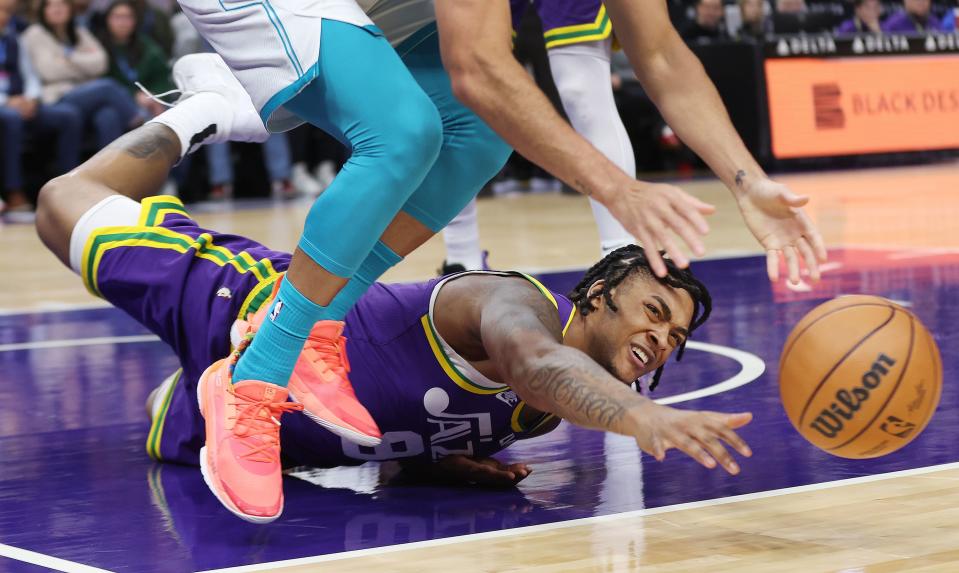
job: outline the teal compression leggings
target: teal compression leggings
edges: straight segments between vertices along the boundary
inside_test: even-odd
[[[401,209],[435,232],[446,225],[502,166],[511,151],[487,126],[453,97],[448,77],[442,67],[435,28],[424,28],[399,47],[403,60],[376,31],[328,20],[323,20],[318,77],[285,105],[288,110],[332,135],[351,149],[350,160],[309,211],[299,247],[326,271],[351,279],[327,306],[319,306],[299,292],[290,281],[284,281],[267,319],[233,371],[235,380],[260,380],[285,386],[313,324],[321,320],[342,320],[357,300],[380,275],[401,258],[378,239]]]
[[[398,48],[402,58],[377,31],[325,19],[322,26],[319,76],[284,107],[333,136],[351,149],[351,156],[328,189],[317,200],[308,214],[299,247],[324,269],[343,277],[351,277],[370,253],[383,231],[398,212],[404,211],[435,232],[445,226],[504,164],[511,150],[491,129],[453,97],[448,76],[442,67],[435,27],[425,27]]]

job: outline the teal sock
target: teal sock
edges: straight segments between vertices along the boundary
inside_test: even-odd
[[[326,308],[312,302],[298,291],[289,279],[284,278],[276,298],[250,345],[240,358],[234,370],[233,381],[250,380],[258,380],[286,387],[305,342],[315,323],[323,318],[323,312]]]
[[[379,240],[350,280],[329,304],[323,312],[325,320],[343,320],[351,308],[376,280],[390,268],[401,262],[402,258],[386,245]]]

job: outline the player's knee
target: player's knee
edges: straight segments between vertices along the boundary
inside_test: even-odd
[[[64,235],[70,236],[60,228],[59,222],[62,218],[57,213],[58,208],[70,200],[65,195],[69,193],[64,175],[47,182],[39,191],[36,207],[36,219],[35,224],[38,235],[45,244],[56,252],[56,245]]]
[[[576,78],[561,76],[556,83],[557,90],[560,94],[564,110],[572,118],[579,118],[589,113],[596,105],[591,94],[591,88]]]
[[[467,169],[467,176],[471,178],[469,182],[470,186],[480,188],[498,174],[506,163],[512,152],[512,148],[497,134],[484,124],[479,136],[474,139],[468,151],[470,155],[469,169]]]
[[[395,152],[405,157],[407,161],[424,166],[428,169],[435,161],[440,151],[443,141],[443,127],[439,113],[431,101],[425,100],[398,114],[394,137],[398,144]]]
[[[387,173],[401,183],[411,180],[424,177],[438,157],[443,141],[443,127],[439,113],[430,100],[425,95],[404,103],[390,119],[379,126],[378,147],[378,154],[383,161]]]

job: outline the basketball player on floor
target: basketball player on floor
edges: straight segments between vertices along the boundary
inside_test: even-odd
[[[365,408],[356,399],[339,353],[330,352],[311,364],[319,375],[304,378],[293,369],[302,347],[318,322],[331,347],[339,344],[344,314],[377,277],[450,221],[502,165],[509,150],[486,123],[523,154],[579,190],[598,199],[648,248],[653,273],[664,277],[667,269],[657,250],[662,246],[681,268],[689,262],[670,233],[674,232],[698,254],[704,250],[699,236],[708,230],[704,217],[713,208],[671,186],[640,183],[617,168],[565,124],[511,56],[509,3],[484,0],[438,0],[410,0],[363,0],[363,6],[385,32],[376,27],[353,0],[279,0],[264,4],[182,0],[181,7],[203,36],[222,54],[254,105],[214,59],[192,56],[192,66],[181,66],[179,85],[205,102],[202,108],[173,109],[154,119],[177,133],[181,155],[202,141],[262,140],[269,129],[283,131],[308,119],[352,147],[352,157],[310,212],[286,279],[261,329],[242,355],[221,359],[208,368],[199,385],[219,407],[211,409],[205,456],[213,488],[224,498],[276,487],[267,495],[280,500],[279,464],[264,458],[261,462],[237,463],[233,455],[242,436],[227,415],[237,399],[232,383],[246,382],[250,392],[282,414],[288,393],[320,424],[360,444],[378,444],[381,433]],[[797,280],[801,255],[816,275],[817,257],[825,257],[819,234],[799,208],[807,200],[766,179],[739,139],[701,67],[672,29],[664,8],[653,0],[608,2],[613,25],[649,90],[678,134],[712,166],[736,194],[748,226],[766,247],[774,264],[781,250]]]
[[[615,165],[630,177],[635,177],[635,159],[632,145],[616,106],[610,80],[610,61],[613,42],[612,25],[601,0],[511,0],[512,27],[516,31],[526,11],[533,4],[542,23],[551,72],[566,114],[573,128]],[[475,199],[442,230],[447,254],[445,266],[460,266],[468,270],[483,269],[485,262],[480,243],[477,208]],[[636,241],[599,201],[589,198],[600,241],[601,256]]]
[[[425,471],[488,484],[513,484],[531,471],[523,464],[504,465],[488,457],[513,442],[553,430],[562,418],[579,425],[633,436],[642,449],[661,460],[669,448],[679,448],[710,469],[718,464],[734,475],[740,469],[721,441],[748,457],[751,450],[733,431],[749,422],[751,415],[679,410],[658,405],[628,387],[637,378],[652,373],[654,386],[669,356],[682,352],[688,336],[708,318],[712,304],[705,285],[667,260],[667,277],[656,278],[643,250],[633,245],[615,251],[589,270],[570,298],[551,292],[532,278],[518,273],[467,273],[416,285],[373,285],[346,317],[347,339],[331,339],[318,322],[298,357],[296,372],[311,381],[324,375],[313,366],[331,354],[350,359],[354,389],[385,433],[379,446],[362,448],[312,422],[295,402],[277,402],[246,381],[230,387],[231,402],[223,405],[200,377],[209,362],[249,343],[249,334],[264,324],[271,298],[281,291],[291,254],[273,251],[246,238],[200,229],[176,198],[154,196],[181,155],[180,138],[164,125],[148,124],[116,141],[69,175],[50,182],[41,191],[37,216],[38,234],[59,259],[79,274],[89,290],[128,313],[174,349],[183,367],[151,395],[152,426],[146,448],[157,459],[200,465],[210,488],[230,511],[251,522],[269,522],[280,515],[283,505],[279,474],[260,475],[257,489],[225,493],[215,485],[201,444],[209,442],[214,411],[225,408],[232,423],[230,463],[255,467],[280,466],[280,442],[286,459],[296,465],[333,466],[394,458],[425,467]],[[438,420],[460,421],[470,418],[468,433],[451,440],[433,441]],[[205,103],[190,97],[179,105],[201,109]],[[285,418],[282,430],[276,420],[283,412],[297,412]]]

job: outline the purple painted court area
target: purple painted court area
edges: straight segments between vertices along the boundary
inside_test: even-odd
[[[153,464],[143,449],[148,426],[142,405],[149,390],[177,366],[172,352],[160,342],[128,338],[146,333],[122,313],[109,309],[0,317],[0,543],[112,571],[187,571],[251,564],[560,521],[959,461],[959,393],[951,385],[958,366],[953,352],[959,336],[959,255],[909,255],[876,251],[844,251],[831,254],[834,267],[816,292],[797,293],[767,284],[762,258],[698,262],[694,268],[714,293],[715,314],[694,340],[730,347],[756,355],[766,364],[765,373],[739,388],[684,403],[680,407],[753,411],[756,420],[741,432],[756,452],[752,459],[744,460],[739,478],[704,469],[675,451],[661,464],[640,453],[630,439],[563,425],[552,434],[512,446],[502,457],[530,463],[535,472],[515,490],[503,490],[412,484],[390,465],[319,471],[285,480],[286,509],[280,520],[262,527],[241,521],[222,508],[208,491],[197,468]],[[779,405],[776,373],[779,351],[792,325],[809,309],[834,295],[861,292],[907,302],[933,332],[943,354],[946,383],[939,409],[929,428],[908,447],[883,459],[867,461],[840,460],[814,449],[793,430]],[[668,365],[657,398],[713,386],[735,375],[742,368],[735,359],[691,348],[683,362]],[[579,277],[575,273],[544,276],[549,285],[566,291]],[[36,567],[0,557],[0,571],[38,571]],[[63,341],[42,346],[21,346],[35,341]],[[118,336],[120,344],[89,339]]]

